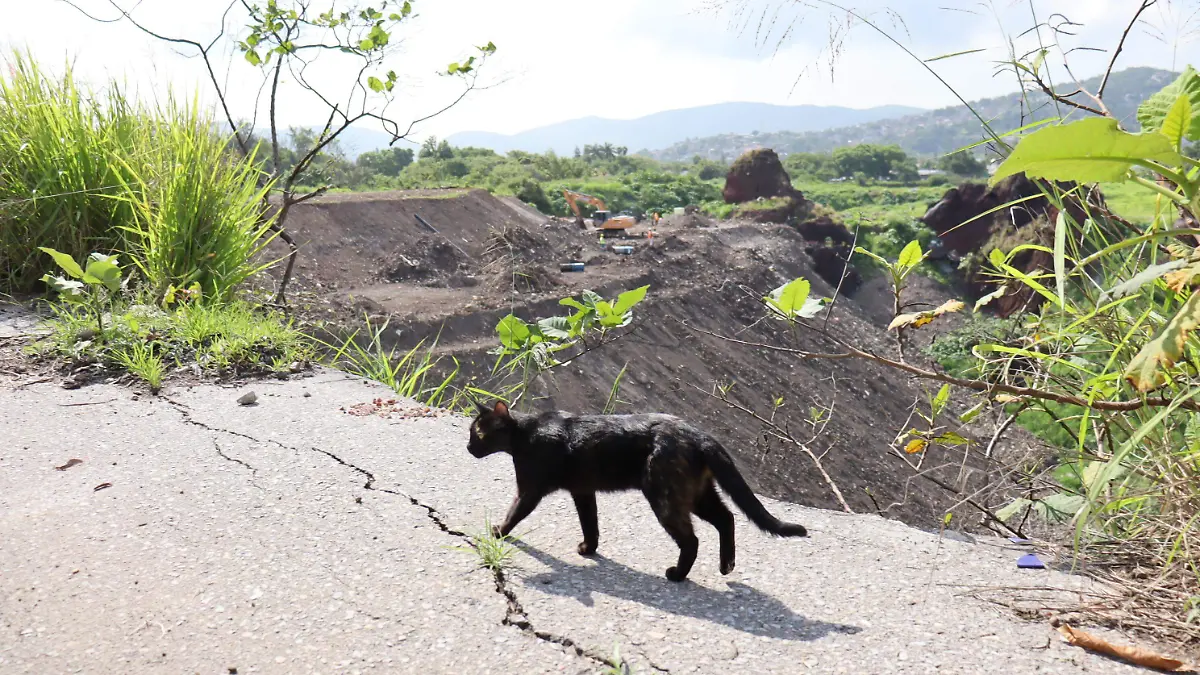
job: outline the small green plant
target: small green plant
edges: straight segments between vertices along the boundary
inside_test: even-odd
[[[134,342],[127,349],[114,351],[114,357],[118,363],[131,373],[146,383],[153,392],[157,393],[161,388],[165,370],[165,366],[161,357],[155,353],[153,343]]]
[[[500,344],[492,353],[498,358],[493,372],[520,373],[522,378],[519,390],[522,394],[540,373],[569,363],[583,354],[620,336],[613,337],[611,331],[629,326],[633,319],[633,308],[647,297],[648,285],[619,294],[615,300],[610,301],[589,290],[584,290],[579,300],[571,297],[562,299],[559,304],[576,310],[572,314],[545,318],[529,323],[511,314],[501,319],[496,328]],[[571,349],[575,352],[565,358],[560,358],[560,353]],[[614,386],[619,386],[620,376]]]
[[[383,337],[388,325],[387,319],[380,325],[373,325],[368,317],[364,320],[368,338],[365,345],[358,339],[363,329],[357,329],[336,346],[321,342],[329,352],[324,360],[332,366],[341,368],[352,374],[385,384],[400,396],[408,397],[432,407],[448,407],[455,397],[456,392],[452,385],[460,370],[457,360],[452,358],[453,366],[447,374],[439,374],[438,367],[442,359],[435,355],[438,337],[426,348],[424,340],[405,352],[383,348]]]
[[[109,300],[121,289],[122,273],[117,257],[94,252],[89,257],[86,268],[77,263],[70,255],[45,247],[38,248],[51,256],[57,265],[72,278],[67,278],[47,274],[41,279],[59,293],[58,297],[66,303],[85,308],[96,320],[98,333],[102,335],[104,331],[102,307]]]
[[[632,667],[620,654],[619,644],[615,644],[613,650],[613,654],[607,661],[607,667],[601,671],[602,675],[635,675]]]
[[[514,535],[500,535],[497,528],[485,517],[483,530],[469,534],[469,545],[454,547],[460,550],[470,551],[478,555],[480,567],[496,573],[503,572],[512,567],[514,558],[518,549],[515,544],[521,540]]]

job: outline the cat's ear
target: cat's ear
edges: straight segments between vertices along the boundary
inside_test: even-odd
[[[493,412],[498,416],[507,418],[509,415],[509,410],[507,405],[502,401],[497,401],[494,406]]]

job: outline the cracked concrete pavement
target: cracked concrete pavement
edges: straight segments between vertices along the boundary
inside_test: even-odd
[[[104,384],[67,392],[53,385],[0,381],[0,673],[242,673],[373,672],[472,673],[596,673],[615,647],[638,673],[1123,673],[1137,670],[1062,644],[1045,622],[1030,623],[974,596],[973,590],[1018,587],[1089,591],[1088,580],[1058,572],[1016,570],[1017,549],[1000,538],[963,543],[872,516],[839,514],[764,500],[776,515],[808,526],[810,538],[787,540],[764,537],[738,513],[738,568],[728,577],[717,573],[716,533],[700,524],[701,553],[688,583],[674,585],[661,576],[677,553],[639,493],[600,496],[600,558],[577,556],[578,524],[568,496],[550,496],[517,532],[524,542],[513,569],[500,576],[479,568],[477,556],[461,548],[487,517],[500,518],[513,494],[511,464],[502,455],[475,461],[465,450],[467,420],[453,416],[408,418],[346,415],[341,408],[392,394],[388,389],[333,371],[319,371],[314,377],[233,387],[196,386],[152,397]],[[258,405],[241,407],[235,401],[247,388],[258,392]],[[72,457],[83,463],[58,471]]]

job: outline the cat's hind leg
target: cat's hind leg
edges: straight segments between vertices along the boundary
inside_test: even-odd
[[[665,574],[668,579],[676,582],[683,581],[689,573],[696,559],[698,548],[698,540],[694,533],[691,517],[694,497],[685,485],[680,484],[679,476],[674,476],[672,471],[657,471],[652,467],[644,486],[643,491],[660,523],[680,548],[680,552],[677,564],[667,569]]]
[[[719,533],[720,545],[720,572],[725,575],[733,571],[735,564],[734,516],[722,501],[711,479],[695,504],[694,512],[697,516],[713,525]]]

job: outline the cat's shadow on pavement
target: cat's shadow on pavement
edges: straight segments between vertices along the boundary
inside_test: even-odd
[[[752,635],[795,641],[817,640],[832,633],[855,634],[861,631],[860,627],[812,620],[794,612],[781,601],[741,582],[728,581],[729,591],[713,589],[688,581],[678,583],[634,569],[598,554],[587,558],[592,564],[571,564],[523,542],[517,546],[534,559],[550,567],[550,571],[524,576],[523,585],[545,593],[573,597],[586,606],[594,606],[593,593],[632,601],[669,613],[721,624]]]

